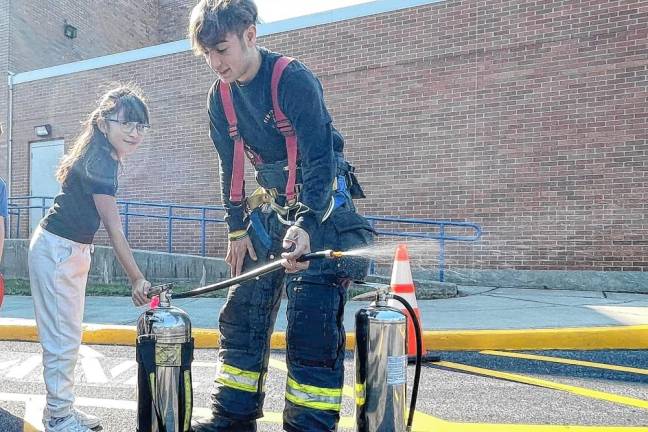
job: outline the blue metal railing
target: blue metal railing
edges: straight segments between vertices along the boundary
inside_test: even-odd
[[[458,242],[475,242],[481,237],[481,229],[479,225],[468,222],[441,221],[424,219],[366,216],[378,234],[384,236],[407,238],[413,238],[438,241],[439,247],[438,265],[439,269],[439,279],[442,283],[445,278],[445,243],[449,241]],[[124,200],[117,200],[120,207],[120,214],[123,218],[123,231],[128,240],[132,218],[144,218],[162,220],[167,220],[167,252],[173,253],[174,221],[198,222],[200,227],[200,256],[206,256],[207,223],[224,224],[223,216],[224,208],[219,206],[181,205],[166,203],[155,203]],[[9,213],[12,218],[12,227],[16,231],[7,230],[9,237],[20,238],[22,212],[32,209],[41,209],[40,217],[44,216],[53,198],[38,196],[19,196],[9,198]],[[387,230],[383,226],[387,224],[398,227],[412,227],[418,230],[429,227],[435,227],[436,232],[406,231]],[[456,228],[473,231],[468,235],[456,235],[448,234],[448,228]],[[193,215],[178,214],[178,212],[185,213],[197,213],[197,216]],[[215,212],[220,212],[219,218],[211,215]],[[373,273],[375,269],[372,263],[371,272]]]
[[[123,217],[123,226],[125,236],[128,240],[129,234],[129,227],[130,217],[140,217],[167,220],[167,252],[173,253],[173,225],[174,221],[187,221],[200,223],[200,244],[201,256],[206,256],[206,241],[207,223],[225,223],[223,217],[217,218],[208,217],[208,212],[219,212],[224,213],[224,208],[219,206],[180,205],[118,200],[117,202],[121,206],[120,213]],[[138,207],[142,207],[166,209],[165,214],[159,214],[142,213],[138,211],[133,211],[133,207],[137,210]],[[176,214],[177,210],[187,210],[194,211],[199,210],[200,216],[186,216]]]
[[[8,238],[20,238],[20,231],[22,215],[23,210],[27,212],[27,219],[29,222],[29,211],[32,209],[40,209],[40,218],[44,217],[46,210],[50,207],[50,203],[53,201],[53,197],[37,196],[21,196],[17,197],[8,197],[8,213],[12,221],[10,226],[7,225],[7,220],[5,220],[5,231]],[[20,205],[15,203],[15,201],[26,201],[26,204]],[[10,228],[15,228],[15,233]]]

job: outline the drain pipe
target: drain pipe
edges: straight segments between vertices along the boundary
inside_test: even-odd
[[[7,192],[7,197],[12,197],[12,147],[13,139],[12,135],[13,129],[13,89],[14,85],[13,81],[14,73],[8,70],[8,95],[6,128],[7,130],[7,174],[6,178]],[[6,226],[11,227],[11,214],[7,214],[7,219]],[[11,229],[9,229],[5,235],[10,238]]]

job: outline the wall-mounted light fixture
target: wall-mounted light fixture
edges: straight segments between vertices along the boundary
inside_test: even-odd
[[[52,130],[50,124],[45,124],[43,125],[35,126],[34,129],[35,135],[39,137],[46,137],[50,135]]]
[[[72,39],[76,38],[77,34],[77,28],[71,25],[66,23],[65,25],[64,23],[64,34],[67,38]]]

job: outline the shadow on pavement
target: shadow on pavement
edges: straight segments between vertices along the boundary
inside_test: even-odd
[[[35,432],[39,430],[32,425],[28,423],[24,422],[23,418],[16,417],[15,415],[0,407],[0,424],[2,427],[3,432]]]

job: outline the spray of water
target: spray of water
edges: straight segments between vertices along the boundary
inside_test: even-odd
[[[427,240],[417,240],[403,241],[402,239],[393,241],[385,240],[381,241],[369,247],[349,251],[345,251],[345,255],[356,256],[372,259],[377,264],[388,264],[392,262],[394,258],[396,247],[400,244],[406,244],[410,259],[410,264],[414,265],[426,263],[438,263],[439,242]]]
[[[439,267],[439,245],[438,241],[428,240],[411,240],[403,241],[403,239],[392,240],[388,239],[380,239],[377,243],[369,247],[355,250],[345,251],[345,255],[357,256],[371,259],[375,264],[379,273],[388,274],[394,260],[396,248],[400,244],[406,244],[411,268],[413,272],[419,271],[425,273],[438,271]],[[477,282],[468,271],[462,268],[451,269],[446,262],[445,272],[448,277],[475,285]],[[476,264],[474,259],[471,266],[472,268]]]

